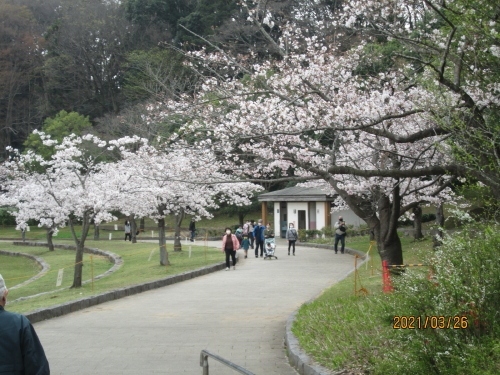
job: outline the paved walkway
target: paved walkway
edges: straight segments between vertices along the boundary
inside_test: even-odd
[[[34,324],[49,359],[52,374],[202,374],[199,362],[200,350],[206,349],[227,359],[259,375],[278,374],[282,375],[297,374],[288,364],[283,345],[286,318],[302,304],[319,294],[322,290],[343,278],[353,269],[353,256],[337,254],[330,250],[297,247],[297,256],[287,256],[285,242],[278,242],[277,252],[278,260],[256,259],[253,254],[245,260],[240,250],[240,261],[235,270],[218,272],[166,287],[93,307],[61,317]],[[210,374],[236,374],[209,358]]]

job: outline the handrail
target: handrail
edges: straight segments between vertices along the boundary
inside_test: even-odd
[[[212,357],[214,359],[236,371],[242,374],[249,375],[255,375],[255,374],[221,357],[206,350],[202,350],[200,354],[200,364],[203,368],[203,375],[209,375],[208,357]]]

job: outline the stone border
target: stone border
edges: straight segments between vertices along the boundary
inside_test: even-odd
[[[120,256],[114,253],[108,251],[102,250],[95,248],[89,248],[85,247],[83,252],[105,257],[114,265],[103,273],[94,277],[94,280],[97,280],[107,276],[121,268],[124,262]],[[70,288],[65,286],[64,288],[57,289],[32,295],[24,297],[21,297],[11,302],[22,301],[48,294],[54,293]],[[20,246],[48,247],[48,243],[38,242],[13,242],[13,245]],[[53,247],[59,249],[75,251],[76,247],[72,245],[63,245],[57,244]],[[90,278],[89,280],[82,281],[82,285],[92,282]]]
[[[124,262],[122,258],[117,254],[113,253],[109,251],[103,250],[96,248],[90,248],[84,247],[84,252],[96,255],[102,256],[108,259],[113,265],[112,267],[102,274],[95,276],[94,280],[100,279],[116,271],[122,267]],[[12,244],[18,246],[27,246],[46,247],[49,245],[47,243],[39,242],[21,242],[17,241]],[[70,250],[75,251],[77,248],[73,245],[66,245],[54,244],[54,248],[66,250]],[[89,280],[82,282],[85,283],[91,282]]]
[[[344,374],[345,370],[334,372],[320,365],[315,363],[305,352],[300,346],[298,340],[292,332],[292,327],[299,309],[299,308],[291,314],[287,320],[284,341],[286,351],[290,365],[301,375],[337,375]],[[353,255],[357,255],[364,260],[358,266],[360,266],[369,259],[366,254],[360,251],[348,248],[345,248],[345,252]],[[333,250],[333,246],[329,245],[315,244],[310,244],[316,246],[310,246],[307,244],[300,244],[303,246],[322,248]],[[306,302],[307,305],[319,297],[317,296]],[[355,271],[353,270],[346,274],[344,278]]]
[[[180,282],[221,270],[225,269],[225,262],[194,270],[171,276],[158,280],[106,292],[75,301],[65,303],[48,308],[41,309],[30,312],[24,315],[33,323],[34,323],[64,315],[97,305],[103,303],[130,296],[140,293]]]
[[[28,258],[37,262],[41,269],[39,273],[27,280],[10,288],[8,289],[13,290],[28,284],[40,278],[47,273],[50,269],[50,265],[46,263],[44,259],[30,254],[18,252],[12,252],[8,251],[0,250],[0,255],[13,256],[19,256]]]

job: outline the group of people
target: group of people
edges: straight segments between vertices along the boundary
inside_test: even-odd
[[[8,290],[1,274],[0,277],[0,373],[17,374],[50,374],[49,364],[45,355],[43,348],[33,327],[27,318],[22,315],[5,311],[5,307],[7,300]],[[238,249],[243,248],[245,252],[245,258],[247,258],[249,248],[255,249],[255,255],[258,259],[260,247],[260,256],[263,256],[265,238],[273,235],[270,225],[264,226],[261,219],[257,223],[248,220],[243,227],[239,227],[233,236],[231,228],[227,228],[222,240],[222,250],[226,255],[226,270],[230,270],[230,258],[232,258],[234,270],[236,262],[235,254]],[[339,241],[341,244],[341,254],[345,249],[346,224],[341,215],[335,225],[335,239],[334,250],[337,255]],[[288,256],[291,248],[295,256],[295,244],[299,235],[291,222],[285,235],[288,242]]]
[[[250,248],[255,250],[255,257],[258,258],[260,252],[260,257],[264,257],[264,248],[265,238],[274,238],[274,232],[273,232],[270,224],[263,226],[263,222],[260,218],[256,224],[254,220],[247,221],[243,226],[239,226],[233,235],[231,228],[226,228],[222,241],[222,250],[226,255],[226,270],[230,270],[230,258],[232,259],[233,265],[233,269],[235,269],[236,260],[235,255],[237,250],[241,248],[245,251],[244,259],[248,257],[248,251]],[[291,222],[285,236],[289,242],[288,251],[288,255],[290,255],[290,249],[293,248],[293,254],[295,257],[295,244],[298,239],[298,233]]]
[[[239,226],[233,235],[231,227],[226,228],[222,241],[222,250],[226,255],[226,271],[230,270],[230,259],[232,260],[233,268],[235,270],[236,260],[236,251],[241,248],[244,250],[244,258],[248,258],[248,249],[255,249],[255,257],[258,258],[260,248],[260,257],[264,256],[264,247],[265,239],[274,237],[270,224],[264,225],[260,218],[257,223],[252,220],[246,222],[243,226]],[[338,244],[341,243],[341,254],[344,254],[345,248],[346,224],[342,216],[339,216],[339,220],[334,224],[335,230],[335,237],[334,250],[336,255],[338,252]],[[295,245],[298,238],[298,233],[293,223],[290,223],[285,236],[288,242],[288,254],[290,257],[290,250],[295,257]]]

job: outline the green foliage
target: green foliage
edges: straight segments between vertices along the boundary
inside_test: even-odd
[[[388,42],[384,40],[379,43],[370,43],[366,45],[363,52],[362,59],[355,71],[355,74],[374,76],[380,73],[387,71],[395,65],[395,54],[402,51],[402,45],[397,41],[390,41]]]
[[[62,110],[53,118],[47,118],[44,122],[42,129],[43,132],[51,136],[51,138],[58,141],[62,141],[63,138],[71,134],[81,135],[92,130],[92,125],[88,118],[81,115],[76,112],[67,112]],[[24,144],[25,147],[38,153],[45,158],[49,158],[54,152],[54,147],[50,146],[46,146],[42,144],[42,140],[38,134],[32,133],[27,139]]]
[[[216,29],[227,19],[228,19],[237,6],[237,2],[233,0],[201,0],[197,2],[195,10],[186,16],[179,19],[177,23],[202,36],[212,35]],[[194,45],[200,45],[204,43],[198,38],[187,32],[183,28],[178,28],[177,35],[177,39],[181,42],[188,42]]]
[[[144,25],[151,23],[163,22],[175,27],[179,19],[180,18],[185,16],[193,10],[196,2],[192,0],[126,0],[124,3],[124,7],[126,12],[127,18],[139,24]]]
[[[194,45],[199,45],[203,44],[199,38],[194,36],[178,26],[180,24],[192,31],[202,36],[212,35],[215,29],[221,25],[231,14],[237,8],[237,2],[234,0],[168,0],[127,0],[124,5],[127,16],[130,20],[142,25],[147,25],[151,23],[165,23],[169,25],[173,34],[178,42],[187,42]]]
[[[16,225],[15,217],[11,214],[10,213],[8,210],[0,208],[0,225]]]
[[[390,340],[392,351],[386,351],[375,363],[375,373],[436,374],[494,374],[500,371],[499,339],[500,323],[498,316],[500,309],[500,259],[497,252],[500,247],[500,234],[497,226],[486,226],[477,228],[468,228],[453,238],[448,240],[427,260],[432,266],[434,274],[431,280],[424,274],[413,273],[409,272],[398,279],[395,285],[397,290],[388,300],[386,320],[391,322],[393,316],[422,316],[422,326],[426,317],[445,316],[443,329],[407,329],[395,330]],[[447,328],[449,321],[452,328],[457,321],[453,317],[466,317],[466,329],[461,321],[457,329]]]
[[[306,237],[311,239],[316,238],[316,237],[321,235],[323,233],[319,230],[306,230]]]
[[[160,99],[164,96],[178,93],[187,90],[186,83],[192,79],[192,71],[183,65],[183,56],[175,51],[166,49],[155,48],[146,51],[140,50],[131,51],[127,56],[127,62],[125,65],[123,92],[128,101],[133,102],[143,101],[151,98]]]
[[[322,234],[326,235],[324,236],[327,237],[333,237],[335,233],[335,232],[334,228],[330,227],[323,227],[321,230]]]

